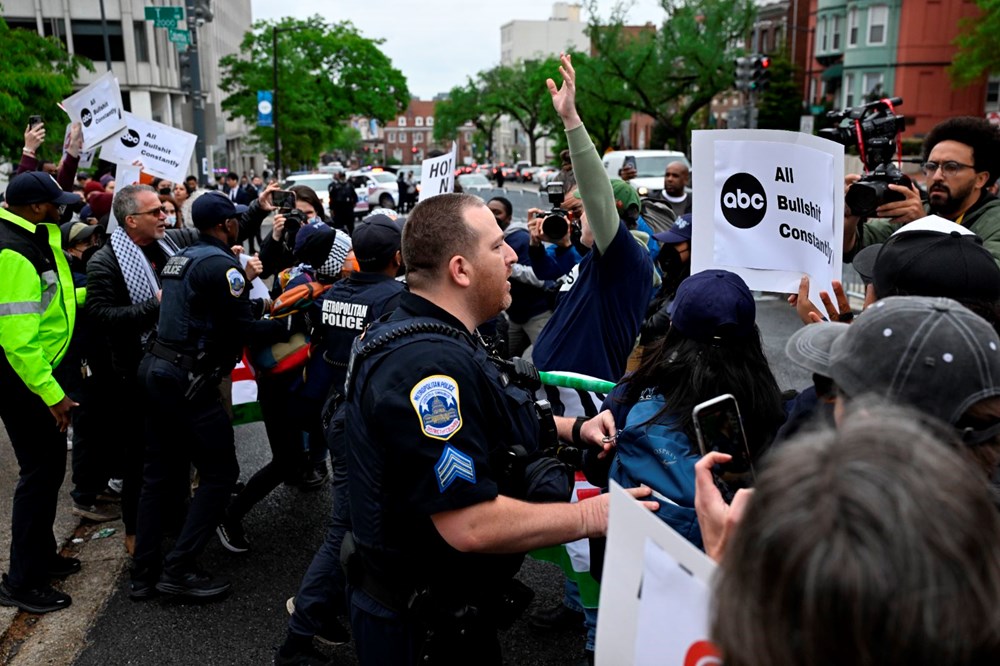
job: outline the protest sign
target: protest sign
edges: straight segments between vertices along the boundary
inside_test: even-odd
[[[96,149],[92,150],[81,150],[79,156],[78,169],[84,169],[88,168],[92,165]],[[64,135],[63,154],[67,153],[70,140],[70,135],[72,127],[72,123],[68,123]]]
[[[796,294],[802,274],[810,275],[812,300],[819,304],[818,291],[830,289],[831,281],[841,279],[843,250],[844,168],[843,145],[802,133],[767,130],[711,130],[693,132],[693,207],[692,274],[711,268],[722,268],[739,274],[751,289]]]
[[[115,180],[115,187],[116,191],[128,185],[137,184],[140,182],[141,172],[140,166],[119,164],[116,169]],[[108,234],[112,234],[119,225],[115,217],[113,209],[109,213],[109,217],[107,229]]]
[[[189,169],[197,138],[195,135],[154,121],[142,119],[125,112],[126,126],[122,132],[108,140],[102,147],[102,159],[120,164],[132,164],[139,161],[142,165],[142,170],[151,175],[177,182],[183,182]]]
[[[118,81],[110,70],[91,84],[64,100],[61,105],[72,121],[81,123],[83,134],[83,150],[90,150],[108,138],[124,129],[125,125],[124,113],[121,93]]]
[[[708,557],[629,495],[621,486],[611,481],[609,524],[601,591],[596,643],[596,663],[600,666],[616,666],[620,664],[665,664],[709,666],[722,663],[707,637],[711,582],[716,566]]]
[[[453,141],[450,153],[438,157],[422,160],[422,167],[421,188],[419,202],[435,195],[445,193],[450,193],[454,191],[454,172],[456,156],[456,145]]]

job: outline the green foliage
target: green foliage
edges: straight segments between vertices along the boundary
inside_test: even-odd
[[[72,93],[74,80],[81,67],[94,72],[93,64],[86,59],[70,55],[60,41],[53,37],[43,37],[31,30],[11,29],[0,16],[0,41],[3,45],[3,56],[0,60],[0,155],[17,160],[23,143],[28,117],[34,114],[42,115],[48,130],[45,145],[49,147],[50,158],[57,159],[61,151],[64,124],[68,121],[65,113],[56,105]]]
[[[486,104],[511,117],[524,130],[530,150],[528,158],[532,164],[536,163],[536,141],[543,136],[548,135],[558,122],[545,81],[558,73],[558,60],[552,56],[544,60],[528,60],[509,67],[499,66],[480,74]]]
[[[630,118],[631,110],[622,102],[629,94],[628,85],[615,74],[603,59],[591,57],[585,54],[572,53],[573,65],[577,75],[577,106],[582,118],[600,153],[613,148],[617,145],[622,122]],[[556,153],[566,147],[563,133],[558,131]],[[556,69],[554,79],[558,79],[558,70]]]
[[[795,82],[795,67],[785,55],[779,55],[771,58],[770,75],[770,82],[766,90],[758,96],[758,128],[763,129],[776,129],[798,131],[800,124],[800,117],[803,113],[801,89]]]
[[[981,11],[981,16],[965,19],[960,24],[960,33],[954,43],[959,47],[950,70],[952,80],[956,86],[965,86],[975,82],[985,75],[994,72],[1000,71],[1000,44],[997,40],[997,36],[1000,32],[1000,0],[975,0]]]
[[[477,130],[476,145],[485,147],[485,154],[493,155],[492,136],[502,112],[492,104],[492,98],[484,93],[480,88],[482,84],[469,79],[465,85],[452,88],[447,99],[437,104],[435,111],[434,140],[439,143],[457,139],[459,129],[467,122],[472,122]]]
[[[319,15],[303,20],[286,17],[278,21],[256,21],[241,43],[239,55],[226,56],[220,62],[222,73],[221,88],[229,92],[221,106],[231,118],[239,117],[255,128],[251,131],[261,146],[273,148],[274,128],[256,127],[257,91],[274,89],[273,50],[274,30],[277,26],[278,90],[275,96],[276,118],[282,144],[282,160],[284,164],[314,163],[321,152],[344,140],[340,126],[353,115],[362,115],[384,122],[391,120],[408,105],[410,96],[404,76],[379,49],[382,40],[365,39],[350,22],[327,23]]]
[[[596,56],[609,75],[616,77],[627,87],[620,102],[626,109],[651,115],[660,126],[659,132],[671,149],[688,151],[691,121],[699,110],[709,105],[715,95],[731,87],[733,80],[733,60],[740,52],[729,45],[741,43],[752,25],[756,11],[753,0],[660,0],[667,16],[661,30],[655,32],[627,33],[624,29],[626,7],[620,3],[614,8],[607,26],[599,23],[596,0],[589,0],[588,5],[592,21],[589,31]]]

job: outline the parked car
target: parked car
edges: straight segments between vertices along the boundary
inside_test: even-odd
[[[292,186],[301,185],[307,186],[314,190],[324,206],[324,213],[329,212],[329,187],[333,180],[333,175],[326,173],[304,173],[300,174],[291,174],[283,183],[281,188],[285,190]]]
[[[538,185],[541,192],[547,191],[547,186],[550,181],[559,174],[561,173],[560,169],[553,166],[543,166],[534,175],[534,180]]]
[[[394,209],[398,206],[399,193],[395,175],[381,170],[372,170],[370,171],[352,171],[347,173],[348,180],[357,193],[358,202],[355,208],[355,215],[362,218],[371,208],[378,207]]]
[[[461,187],[463,192],[468,193],[473,193],[486,190],[492,190],[496,187],[482,174],[464,174],[457,177],[457,182]]]
[[[521,182],[532,182],[533,176],[541,167],[531,166],[523,167],[520,171],[520,178]]]
[[[636,189],[644,188],[648,191],[659,190],[663,188],[664,173],[668,164],[677,161],[683,162],[690,169],[690,164],[685,155],[679,151],[656,150],[628,150],[624,151],[612,151],[605,154],[602,159],[605,169],[611,178],[619,178],[619,172],[626,156],[635,156],[637,176],[628,182]]]

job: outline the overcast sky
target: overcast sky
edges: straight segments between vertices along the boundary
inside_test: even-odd
[[[317,14],[332,22],[350,20],[366,38],[385,38],[382,49],[407,79],[410,93],[426,100],[465,82],[466,78],[500,63],[500,26],[513,20],[546,20],[551,17],[553,2],[545,0],[378,0],[252,0],[253,20],[280,18],[290,14],[296,18],[304,18]],[[665,15],[658,0],[635,0],[628,16],[628,24],[661,23]],[[598,0],[602,18],[608,18],[614,0]]]

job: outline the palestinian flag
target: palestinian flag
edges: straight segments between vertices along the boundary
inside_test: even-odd
[[[257,386],[255,378],[255,373],[244,357],[235,367],[231,373],[232,385],[233,425],[241,425],[262,420],[262,413],[257,397]]]

